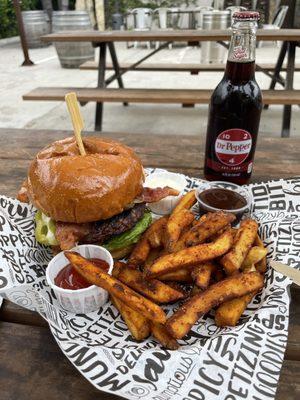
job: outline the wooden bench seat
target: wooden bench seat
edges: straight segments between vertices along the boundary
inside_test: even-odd
[[[77,93],[78,100],[82,102],[113,102],[146,103],[192,104],[205,104],[209,103],[212,92],[211,90],[161,89],[107,89],[89,88],[39,87],[22,96],[24,100],[57,101],[64,101],[65,94],[73,91]],[[283,104],[287,105],[300,104],[300,90],[263,90],[263,100],[264,104]]]
[[[135,68],[134,71],[158,71],[162,72],[166,71],[181,72],[189,72],[193,74],[197,74],[200,72],[220,72],[224,71],[225,64],[200,64],[185,63],[187,64],[180,63],[176,64],[172,63],[142,63]],[[98,63],[94,61],[87,61],[80,66],[80,70],[98,70]],[[274,71],[275,67],[275,64],[269,63],[263,63],[258,65],[268,71]],[[123,71],[128,69],[133,63],[120,63],[120,70]],[[107,63],[106,68],[108,70],[114,69],[112,63]],[[300,71],[300,64],[295,66],[295,71]],[[286,65],[284,65],[280,71],[286,71]]]

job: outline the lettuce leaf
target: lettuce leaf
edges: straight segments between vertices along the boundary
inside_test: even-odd
[[[101,246],[105,247],[109,251],[111,251],[126,247],[132,244],[137,243],[141,235],[148,227],[152,221],[152,216],[150,211],[146,211],[142,219],[138,221],[136,225],[130,230],[116,236],[112,239],[106,243]]]

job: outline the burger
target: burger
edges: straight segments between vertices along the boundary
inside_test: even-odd
[[[117,257],[126,255],[152,221],[151,213],[147,208],[147,203],[158,201],[167,196],[178,195],[177,191],[168,187],[151,189],[143,187],[144,179],[144,172],[142,164],[139,158],[132,149],[116,141],[100,137],[85,137],[83,143],[87,155],[80,155],[75,138],[69,137],[63,140],[56,141],[40,151],[30,165],[27,179],[23,184],[18,196],[20,201],[32,203],[38,210],[35,216],[35,233],[37,241],[43,245],[58,246],[62,250],[70,249],[79,243],[91,243],[103,245]]]

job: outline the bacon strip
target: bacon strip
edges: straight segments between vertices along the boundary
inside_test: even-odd
[[[89,233],[91,226],[89,223],[83,224],[56,222],[56,230],[55,234],[56,238],[59,243],[61,250],[68,250],[72,248],[82,239]]]
[[[135,202],[144,202],[148,203],[157,202],[168,196],[178,196],[180,192],[177,190],[166,186],[162,188],[161,187],[155,188],[144,187],[142,192],[140,196],[138,196],[135,200]]]

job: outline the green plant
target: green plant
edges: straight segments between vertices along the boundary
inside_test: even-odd
[[[10,0],[0,0],[0,38],[5,38],[14,36],[18,35],[18,31],[16,17],[12,1]],[[41,9],[41,5],[40,0],[22,0],[20,3],[22,10],[30,10]]]

